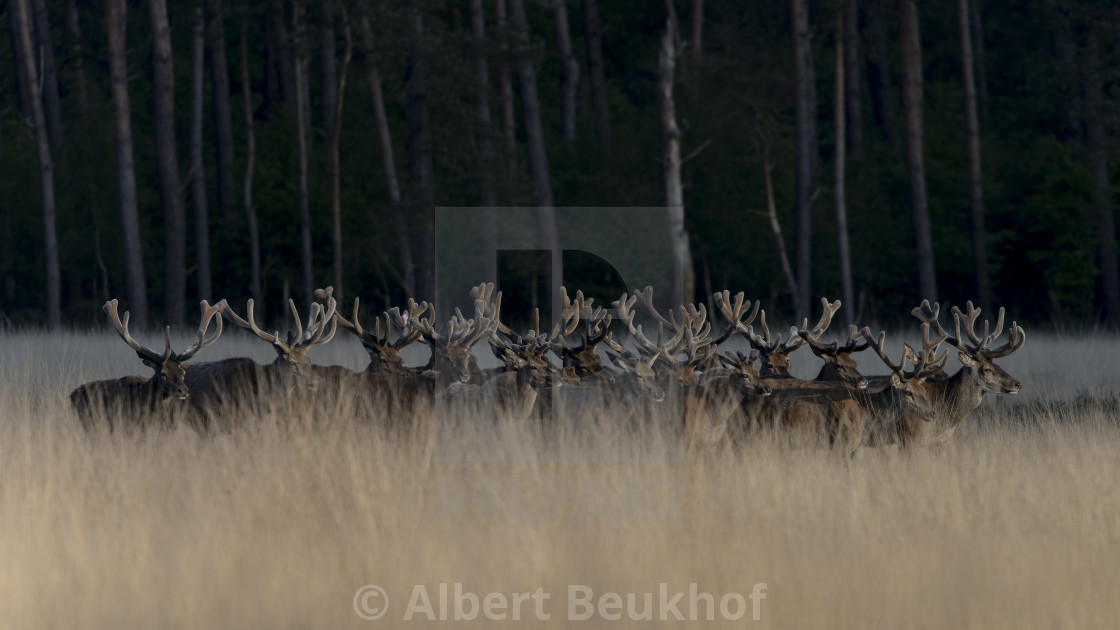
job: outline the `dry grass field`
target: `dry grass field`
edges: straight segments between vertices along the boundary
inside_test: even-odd
[[[0,628],[303,628],[428,627],[424,614],[403,620],[415,585],[425,585],[438,616],[438,585],[458,583],[476,595],[546,592],[549,621],[537,620],[532,600],[521,605],[522,626],[568,626],[569,584],[622,594],[622,621],[596,616],[583,625],[631,627],[645,622],[627,621],[625,593],[651,594],[657,620],[660,586],[685,594],[676,607],[689,618],[689,583],[714,596],[716,621],[690,623],[669,618],[656,626],[808,628],[1107,628],[1120,621],[1120,390],[1114,377],[1120,367],[1120,339],[1112,335],[1055,337],[1032,334],[1023,350],[1000,363],[1024,384],[1019,397],[990,396],[941,452],[862,449],[853,461],[816,451],[791,450],[766,437],[687,466],[672,435],[632,439],[608,426],[590,425],[543,445],[524,426],[487,430],[426,408],[392,431],[355,416],[345,402],[249,423],[232,433],[203,438],[188,429],[148,435],[85,435],[69,409],[68,392],[83,381],[147,371],[111,331],[54,334],[8,330],[0,334]],[[243,355],[270,362],[272,350],[253,338],[229,333],[197,360]],[[319,362],[361,367],[366,359],[357,341],[342,334],[311,354]],[[355,612],[355,592],[367,583],[383,586],[391,601],[385,618],[367,622]],[[721,616],[717,603],[727,592],[743,595],[747,615],[734,623]],[[756,621],[749,596],[757,583],[767,584]],[[796,355],[805,376],[814,373],[818,362],[805,351]],[[479,614],[472,627],[494,625]],[[371,611],[378,601],[358,598]]]

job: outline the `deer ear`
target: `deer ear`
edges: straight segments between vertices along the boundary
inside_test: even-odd
[[[142,353],[137,352],[137,356],[141,359],[144,365],[154,370],[158,370],[160,366],[148,358],[141,354]]]
[[[958,358],[963,365],[967,367],[976,367],[978,363],[974,358],[967,354],[963,352],[958,352]]]

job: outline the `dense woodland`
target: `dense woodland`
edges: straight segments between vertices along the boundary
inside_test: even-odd
[[[727,287],[785,316],[810,316],[820,295],[844,299],[849,318],[899,321],[922,299],[1005,307],[1022,322],[1120,322],[1115,221],[1120,83],[1120,10],[1114,2],[1083,0],[962,0],[927,4],[911,0],[645,0],[145,0],[7,0],[1,14],[12,44],[0,50],[0,311],[13,324],[102,324],[101,303],[119,296],[138,326],[183,321],[201,298],[254,299],[275,317],[288,297],[307,302],[314,287],[332,284],[345,301],[357,296],[375,307],[433,294],[434,207],[537,207],[540,243],[556,242],[550,208],[628,206],[662,207],[670,238],[649,246],[671,248],[675,262],[669,282],[697,300]],[[565,259],[564,280],[610,301],[625,289],[593,265],[569,269]],[[486,269],[514,296],[525,269]]]

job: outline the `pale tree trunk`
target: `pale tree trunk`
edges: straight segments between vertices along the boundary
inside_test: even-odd
[[[845,87],[845,105],[848,146],[853,158],[858,159],[863,155],[863,131],[860,70],[860,32],[858,0],[846,0],[843,4],[843,18],[844,22],[843,33]]]
[[[585,22],[588,64],[593,104],[595,110],[596,124],[596,131],[599,137],[604,154],[609,155],[611,148],[611,126],[602,47],[602,29],[598,11],[598,0],[583,0],[583,7]]]
[[[336,299],[341,301],[344,295],[343,274],[343,242],[341,212],[340,163],[339,148],[347,73],[352,54],[352,43],[350,27],[345,9],[341,9],[341,19],[344,32],[345,47],[342,65],[338,72],[337,91],[334,101],[336,108],[332,116],[333,126],[330,138],[329,165],[332,183],[332,242],[334,254],[333,264],[334,288]]]
[[[406,294],[411,297],[415,295],[415,268],[409,234],[407,227],[395,163],[394,151],[383,98],[380,78],[374,59],[374,48],[373,31],[368,15],[363,14],[361,20],[363,47],[367,65],[367,76],[378,134],[379,144],[396,236],[401,277]]]
[[[890,69],[886,45],[886,36],[882,21],[882,8],[877,1],[866,3],[869,30],[874,43],[874,54],[869,55],[867,61],[869,92],[871,98],[872,110],[875,125],[879,129],[884,141],[896,155],[900,152],[897,136],[894,130],[895,111],[890,78]]]
[[[845,69],[847,65],[846,8],[842,6],[837,10],[836,33],[835,123],[834,188],[834,198],[838,243],[838,250],[842,297],[843,303],[848,304],[849,308],[843,310],[845,326],[852,324],[855,310],[847,216],[845,170],[846,166],[847,122],[846,103],[847,97]]]
[[[570,145],[575,141],[577,95],[579,76],[579,67],[572,49],[569,25],[565,0],[551,0],[559,54],[561,63],[561,88],[562,136],[565,142]]]
[[[128,89],[128,74],[125,37],[126,27],[126,0],[106,0],[106,21],[108,33],[108,57],[115,125],[118,181],[122,222],[124,255],[126,270],[126,289],[134,324],[141,330],[148,328],[148,303],[141,245],[132,140],[130,99]]]
[[[300,213],[301,253],[302,284],[306,303],[310,304],[313,300],[314,282],[313,271],[308,174],[307,115],[308,104],[306,100],[304,87],[307,81],[306,39],[304,13],[304,5],[302,0],[294,0],[292,20],[294,48],[293,58],[295,66],[294,73],[296,97],[296,131],[297,135],[298,171],[297,175]]]
[[[251,272],[250,291],[258,309],[262,312],[266,312],[263,297],[260,236],[256,211],[253,199],[253,179],[255,163],[255,129],[252,100],[252,88],[249,65],[248,16],[243,14],[241,24],[240,62],[243,108],[246,127],[246,162],[243,186],[243,193],[250,247],[250,268]]]
[[[991,313],[991,298],[987,263],[985,217],[981,156],[980,135],[976,88],[973,70],[972,42],[969,23],[968,0],[958,0],[958,28],[960,48],[969,169],[969,194],[975,281],[978,301],[982,310]]]
[[[772,177],[769,143],[762,127],[761,115],[757,107],[754,107],[754,133],[759,144],[763,165],[765,191],[770,228],[775,239],[781,267],[789,292],[794,303],[794,310],[798,313],[806,312],[800,302],[797,280],[789,259],[780,223],[778,219]]]
[[[58,78],[45,0],[32,0],[33,16],[36,34],[35,39],[38,45],[36,52],[42,64],[40,79],[40,92],[45,108],[46,119],[52,146],[58,148],[64,143],[64,136],[58,86]]]
[[[46,267],[47,323],[53,330],[61,325],[61,280],[56,222],[53,163],[48,128],[39,91],[38,73],[36,68],[29,0],[12,0],[9,4],[9,18],[12,22],[12,30],[16,38],[17,59],[27,79],[31,125],[35,136],[40,170],[44,233],[44,248]]]
[[[1083,71],[1085,110],[1085,129],[1093,186],[1093,200],[1097,218],[1098,258],[1101,274],[1100,280],[1107,320],[1113,323],[1120,321],[1120,270],[1118,270],[1114,212],[1112,206],[1108,167],[1106,131],[1102,120],[1104,103],[1100,67],[1100,28],[1095,21],[1089,26],[1083,49]]]
[[[915,235],[915,242],[919,276],[919,299],[938,300],[924,160],[923,80],[917,0],[900,0],[900,42],[902,65],[904,113],[908,170],[911,187],[911,198]]]
[[[182,184],[180,178],[175,129],[174,104],[174,72],[170,30],[165,0],[148,0],[152,49],[153,74],[154,118],[157,162],[160,180],[164,222],[164,310],[167,323],[181,326],[185,315],[186,283],[186,226]]]
[[[71,41],[71,48],[78,96],[79,112],[84,115],[88,107],[87,84],[83,58],[82,37],[77,4],[77,0],[69,0],[67,10],[67,28]]]
[[[473,57],[475,73],[475,114],[477,122],[475,140],[478,150],[481,190],[481,205],[483,209],[483,219],[482,232],[484,259],[483,279],[487,282],[497,283],[497,226],[493,208],[496,204],[495,180],[493,167],[492,126],[489,98],[489,72],[486,51],[486,38],[483,0],[470,0],[469,6],[473,45]]]
[[[695,291],[688,232],[685,224],[683,192],[681,184],[680,171],[681,167],[680,140],[681,133],[676,120],[674,96],[674,80],[677,52],[675,22],[671,16],[666,22],[666,29],[662,37],[659,58],[659,96],[664,148],[663,164],[668,231],[673,260],[672,299],[688,303],[692,301]]]
[[[409,63],[406,89],[408,102],[407,114],[410,130],[408,147],[413,195],[413,231],[417,273],[416,292],[423,299],[430,300],[435,298],[434,207],[435,203],[435,188],[427,75],[427,58],[422,11],[418,0],[413,0],[410,17],[413,40]]]
[[[815,138],[815,96],[813,64],[811,54],[809,20],[807,0],[791,0],[791,9],[794,47],[794,65],[796,89],[796,227],[796,268],[798,284],[798,294],[795,303],[797,316],[808,315],[804,308],[811,303],[811,207],[813,191],[813,173]]]
[[[210,255],[210,234],[203,152],[204,96],[205,17],[202,1],[196,0],[194,7],[194,21],[192,41],[190,141],[191,165],[191,185],[195,224],[195,260],[199,299],[213,300],[212,277]]]
[[[320,43],[320,96],[322,129],[325,136],[329,136],[335,127],[334,118],[337,109],[338,79],[336,59],[336,37],[334,25],[334,2],[330,0],[320,0],[318,4],[321,10],[319,29]],[[340,290],[336,287],[336,293]]]
[[[514,198],[515,183],[520,172],[516,131],[516,117],[510,65],[506,60],[509,52],[508,44],[502,40],[502,60],[499,65],[499,89],[502,117],[502,137],[504,142],[505,162],[505,184],[508,189],[506,194],[507,200],[512,202]],[[495,0],[495,23],[500,32],[506,27],[506,0]]]
[[[985,46],[980,7],[980,0],[969,0],[970,23],[977,87],[977,99],[980,122],[986,121],[989,115],[988,106],[987,78],[985,56]]]
[[[234,175],[234,158],[230,93],[230,86],[224,29],[224,17],[222,0],[209,0],[209,50],[211,57],[212,95],[216,134],[218,175],[218,201],[224,217],[232,216],[236,202]]]
[[[525,127],[525,134],[534,193],[534,200],[537,210],[538,247],[550,253],[549,281],[548,290],[550,315],[555,319],[560,287],[562,283],[561,253],[559,247],[549,164],[543,135],[535,69],[531,59],[524,55],[529,45],[528,24],[523,0],[510,0],[510,15],[519,50],[524,52],[517,61]]]

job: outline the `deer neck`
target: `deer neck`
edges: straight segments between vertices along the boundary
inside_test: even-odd
[[[945,380],[930,383],[926,386],[931,388],[931,393],[943,416],[939,421],[948,431],[956,428],[981,403],[984,392],[977,370],[973,367],[963,366],[954,375]]]

